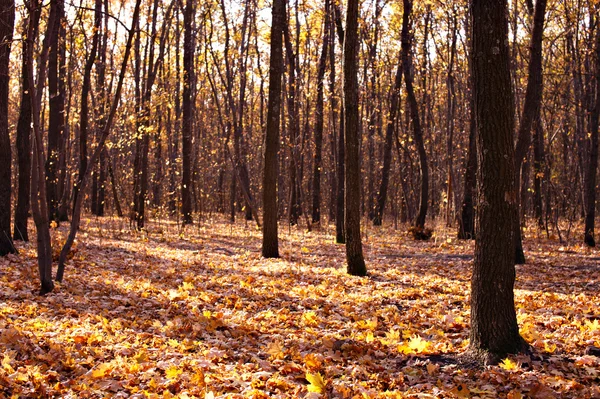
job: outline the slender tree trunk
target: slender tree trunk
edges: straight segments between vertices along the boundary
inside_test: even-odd
[[[585,176],[585,220],[584,241],[587,246],[595,247],[595,239],[594,235],[595,223],[596,197],[596,183],[598,164],[598,152],[600,108],[600,28],[596,28],[596,41],[595,45],[596,61],[596,94],[595,105],[591,113],[590,118],[589,153],[589,158]]]
[[[508,44],[507,0],[471,0],[472,16],[472,51],[473,85],[476,109],[477,149],[479,164],[478,177],[479,199],[478,214],[480,223],[476,242],[474,266],[471,284],[471,318],[470,351],[476,358],[486,363],[497,362],[509,353],[515,353],[523,349],[524,343],[519,334],[515,309],[513,291],[515,278],[514,255],[514,220],[517,206],[516,189],[514,182],[514,154],[513,139],[515,119],[513,94],[511,89],[510,58]]]
[[[8,108],[10,72],[9,69],[9,62],[13,33],[15,14],[15,5],[13,0],[2,0],[0,3],[0,163],[2,166],[0,169],[0,256],[16,252],[11,237],[11,193],[12,189],[11,178],[11,149],[9,132],[8,127]]]
[[[528,70],[528,80],[525,101],[515,149],[515,179],[517,190],[519,189],[521,181],[521,169],[531,143],[531,129],[540,106],[542,94],[542,44],[546,4],[546,0],[537,0],[535,5],[534,18],[534,23],[531,38],[530,51],[530,60]],[[516,264],[521,264],[525,263],[525,257],[523,251],[520,223],[520,213],[517,205],[517,216],[515,222],[515,260]]]
[[[59,33],[64,17],[64,0],[51,1],[50,12],[55,14],[53,26],[48,28],[52,30],[52,41],[49,52],[48,69],[49,109],[48,142],[48,147],[46,165],[46,176],[47,197],[50,220],[54,221],[58,223],[60,219],[58,214],[59,198],[58,185],[59,143],[64,132],[64,92],[60,90],[59,77],[59,67],[60,45],[61,36]]]
[[[194,0],[186,0],[186,6],[184,12],[184,55],[183,59],[184,67],[183,102],[182,139],[182,151],[183,165],[181,189],[182,197],[182,205],[181,209],[183,221],[183,224],[192,224],[193,220],[192,213],[191,179],[192,155],[193,119],[194,105],[192,101],[192,82],[195,82],[194,73],[194,41],[192,29],[193,27],[193,18],[195,13]]]
[[[346,188],[345,197],[345,227],[347,270],[350,275],[363,276],[367,274],[362,248],[360,225],[360,186],[359,133],[358,80],[357,76],[358,64],[358,21],[359,11],[358,0],[347,0],[346,33],[344,43],[344,102],[345,126],[344,130],[345,154],[345,184]]]
[[[340,110],[339,129],[337,148],[337,178],[336,213],[336,243],[343,244],[346,242],[345,233],[345,173],[345,142],[344,137],[345,133],[345,108],[343,105]],[[344,47],[344,34],[341,16],[341,12],[335,3],[333,7],[340,45]]]
[[[424,229],[427,212],[429,196],[429,173],[427,161],[427,156],[424,145],[423,134],[419,114],[419,109],[413,86],[413,78],[411,70],[410,52],[412,43],[410,29],[411,24],[410,21],[412,10],[413,0],[404,0],[404,6],[402,30],[402,58],[403,68],[407,93],[407,100],[409,105],[415,143],[419,157],[421,181],[420,192],[420,201],[419,210],[415,222],[415,228]]]
[[[263,229],[262,256],[269,258],[279,258],[278,244],[277,205],[277,171],[281,106],[281,91],[283,68],[283,33],[286,20],[286,0],[273,0],[270,52],[269,85],[266,136],[264,157],[263,188]]]
[[[31,101],[31,97],[29,93],[29,69],[34,67],[28,61],[28,46],[37,38],[40,14],[39,8],[29,4],[30,9],[28,18],[23,21],[22,61],[21,72],[22,87],[16,142],[18,161],[18,184],[17,203],[15,211],[13,239],[18,240],[28,241],[28,216],[30,209],[31,167],[31,126],[32,120]],[[34,18],[33,25],[33,38],[26,37],[29,32],[30,18]]]
[[[329,26],[330,20],[330,0],[325,0],[325,12],[323,26],[324,35],[321,53],[319,61],[317,76],[317,89],[315,129],[314,128],[315,135],[314,140],[315,146],[312,185],[312,223],[320,223],[321,217],[321,181],[322,159],[323,134],[324,118],[324,79],[327,65],[328,49],[330,38],[330,30]]]
[[[534,207],[535,217],[539,228],[543,228],[544,225],[543,212],[542,184],[545,172],[544,147],[544,139],[541,115],[541,109],[538,108],[535,119],[533,130],[534,162],[533,166],[534,172]]]

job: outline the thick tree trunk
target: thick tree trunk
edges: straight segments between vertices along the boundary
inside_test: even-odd
[[[358,80],[357,76],[358,64],[358,21],[359,11],[358,0],[347,0],[346,33],[344,41],[344,103],[345,125],[344,131],[345,153],[345,184],[346,188],[345,195],[345,229],[347,270],[350,275],[363,276],[367,274],[362,248],[360,225],[360,186],[359,133]]]
[[[283,68],[283,33],[286,20],[286,0],[273,0],[271,32],[269,77],[269,86],[266,136],[264,157],[263,188],[263,227],[262,256],[269,258],[279,258],[278,244],[277,205],[277,171],[281,106],[281,92]]]
[[[15,5],[13,0],[2,0],[0,3],[0,163],[2,166],[0,169],[0,256],[16,252],[11,237],[11,193],[12,189],[11,178],[11,149],[9,132],[8,127],[9,83],[10,79],[9,68],[9,61],[12,42],[15,14]]]
[[[410,29],[411,24],[410,21],[412,10],[413,0],[404,0],[404,5],[402,29],[402,61],[406,87],[407,91],[407,100],[409,105],[415,143],[419,157],[421,185],[420,186],[420,194],[419,211],[415,220],[415,228],[424,229],[427,212],[429,197],[429,173],[427,161],[427,156],[424,145],[424,141],[419,114],[419,108],[414,91],[412,74],[411,69],[410,53],[412,44]]]
[[[513,137],[515,120],[510,71],[510,58],[508,44],[507,0],[471,0],[472,16],[472,75],[476,110],[477,146],[479,163],[478,178],[478,189],[479,203],[478,207],[479,225],[471,287],[471,319],[470,350],[475,357],[487,363],[499,361],[509,353],[515,353],[523,349],[524,342],[519,334],[514,303],[513,291],[515,278],[514,255],[514,220],[517,206],[516,189],[514,182],[514,156]]]

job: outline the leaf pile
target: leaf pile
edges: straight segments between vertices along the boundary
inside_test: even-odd
[[[283,231],[280,241],[282,259],[268,261],[260,257],[260,232],[246,226],[205,221],[180,233],[175,225],[155,222],[145,234],[131,232],[111,218],[86,220],[76,254],[68,264],[65,283],[44,298],[36,295],[38,285],[34,243],[20,246],[20,255],[0,259],[0,397],[144,398],[173,397],[186,398],[328,398],[407,398],[600,398],[600,360],[592,349],[600,347],[600,272],[598,253],[579,247],[562,247],[554,241],[532,238],[525,241],[529,264],[518,267],[515,297],[521,334],[533,347],[532,355],[510,356],[497,366],[475,367],[459,360],[468,343],[469,307],[469,284],[473,244],[455,240],[451,233],[437,233],[430,241],[415,241],[407,235],[391,229],[367,230],[363,243],[370,277],[360,278],[346,275],[344,248],[332,243],[332,231]],[[65,239],[65,226],[53,231],[55,242]]]

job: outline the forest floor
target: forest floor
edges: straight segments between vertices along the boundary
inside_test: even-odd
[[[253,224],[203,221],[182,231],[173,223],[153,221],[146,233],[133,232],[126,221],[110,218],[92,218],[83,222],[74,256],[67,264],[64,282],[44,298],[37,295],[38,283],[34,243],[17,243],[20,254],[0,258],[0,397],[133,398],[155,397],[204,398],[372,398],[600,398],[600,358],[589,353],[590,347],[600,347],[600,252],[574,244],[570,246],[530,233],[524,242],[528,263],[517,267],[515,298],[521,334],[534,348],[529,355],[510,356],[498,365],[481,367],[459,361],[469,341],[469,287],[474,243],[456,240],[454,231],[439,228],[430,241],[415,241],[402,230],[367,228],[363,241],[369,276],[362,278],[346,275],[344,246],[334,244],[331,227],[308,233],[299,228],[280,228],[280,260],[265,260],[260,257],[261,234]],[[52,232],[55,241],[65,240],[67,223]]]

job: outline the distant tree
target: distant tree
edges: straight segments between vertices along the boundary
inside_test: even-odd
[[[344,44],[344,104],[345,124],[344,131],[345,153],[345,229],[347,270],[350,275],[363,276],[367,274],[362,248],[360,225],[360,172],[359,149],[359,132],[358,79],[357,75],[358,65],[358,25],[359,9],[358,0],[348,0],[347,7],[346,24]]]
[[[11,193],[12,189],[11,178],[11,149],[8,126],[8,107],[10,74],[9,63],[13,34],[15,14],[15,5],[13,0],[0,0],[0,163],[2,166],[0,169],[0,256],[16,252],[11,238],[10,224],[11,214]]]
[[[518,352],[524,348],[524,342],[519,333],[514,302],[515,269],[514,264],[514,221],[517,203],[514,179],[514,152],[513,139],[515,120],[513,95],[511,86],[510,63],[508,40],[507,0],[471,0],[472,17],[472,69],[473,89],[476,111],[477,146],[478,160],[478,209],[479,227],[476,241],[474,265],[471,283],[471,318],[470,351],[476,358],[485,362],[497,362],[507,354]]]
[[[263,188],[263,230],[262,255],[267,258],[279,258],[278,243],[277,206],[277,170],[281,105],[281,94],[283,67],[283,32],[285,28],[286,0],[273,0],[270,51],[269,86],[266,135],[264,157]]]

